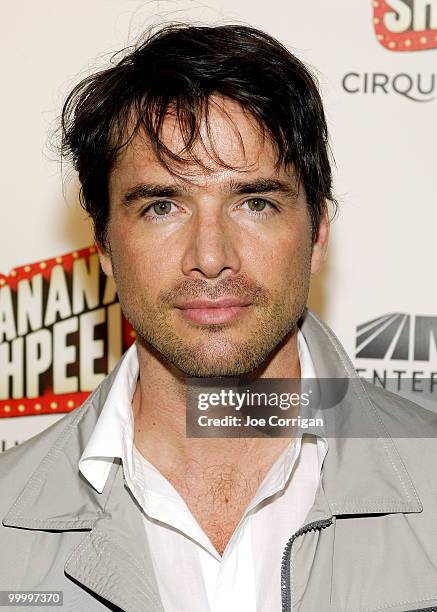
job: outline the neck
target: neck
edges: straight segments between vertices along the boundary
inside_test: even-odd
[[[270,463],[291,440],[286,438],[186,438],[186,396],[185,375],[169,364],[163,361],[161,356],[144,344],[137,342],[137,346],[140,374],[133,400],[133,409],[135,428],[134,443],[138,450],[149,460],[164,473],[175,468],[209,465],[216,463],[231,463],[237,459],[240,464],[246,460],[252,463],[258,457],[260,461]],[[300,378],[301,374],[297,343],[297,326],[288,335],[274,355],[253,375],[260,378]]]

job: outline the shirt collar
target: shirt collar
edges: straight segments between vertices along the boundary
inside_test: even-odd
[[[316,374],[314,365],[307,343],[303,334],[300,329],[298,329],[297,338],[297,345],[299,358],[300,362],[301,378],[316,378]]]
[[[134,428],[131,404],[139,373],[139,367],[136,344],[134,343],[127,351],[125,357],[122,361],[95,427],[79,461],[79,470],[96,490],[101,493],[108,477],[114,458],[124,458],[125,452],[125,441],[131,439],[133,444],[133,434]]]

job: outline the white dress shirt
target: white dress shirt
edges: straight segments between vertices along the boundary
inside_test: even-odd
[[[149,542],[161,599],[166,612],[276,612],[281,610],[280,574],[282,554],[288,539],[302,526],[313,503],[328,445],[326,439],[315,435],[294,438],[274,463],[251,500],[221,557],[176,489],[133,445],[134,425],[131,403],[139,372],[136,344],[130,347],[121,365],[96,425],[79,462],[79,469],[97,491],[102,492],[114,458],[121,458],[126,483],[141,508],[146,535]],[[297,338],[302,378],[315,378],[316,374],[304,336],[299,330]]]

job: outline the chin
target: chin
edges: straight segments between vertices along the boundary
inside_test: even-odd
[[[231,377],[243,376],[252,372],[259,366],[263,359],[242,359],[242,355],[235,357],[235,351],[227,356],[221,355],[220,358],[210,356],[207,358],[197,355],[192,352],[190,356],[174,364],[181,371],[186,375],[192,377],[204,378]]]
[[[237,368],[228,367],[218,368],[215,366],[211,366],[211,368],[207,368],[204,364],[200,368],[187,369],[185,366],[184,369],[180,368],[183,373],[184,374],[189,377],[200,378],[206,378],[204,379],[213,378],[236,377],[243,376],[248,373],[252,370],[241,370]]]

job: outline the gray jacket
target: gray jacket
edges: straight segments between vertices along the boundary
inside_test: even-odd
[[[437,445],[434,437],[437,433],[437,415],[395,395],[377,388],[358,378],[351,362],[331,330],[308,310],[301,326],[319,377],[353,378],[353,396],[342,407],[341,424],[365,417],[379,435],[363,438],[339,437],[331,438],[314,504],[301,528],[285,543],[282,561],[282,591],[283,611],[305,612],[402,612],[413,610],[437,610]],[[88,612],[114,610],[156,612],[163,611],[148,545],[136,502],[125,485],[119,462],[115,461],[103,492],[98,494],[78,472],[78,461],[93,429],[114,378],[115,369],[82,406],[64,417],[40,434],[0,455],[0,590],[59,590],[64,592],[63,611]],[[431,435],[423,439],[388,436],[391,429],[410,431],[419,420]]]

